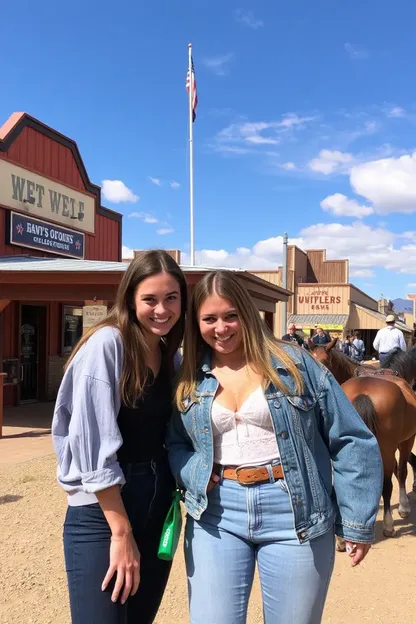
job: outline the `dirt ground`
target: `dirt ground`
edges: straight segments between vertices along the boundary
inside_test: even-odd
[[[62,523],[66,505],[64,495],[55,483],[55,457],[52,455],[13,465],[0,465],[0,620],[2,624],[70,624],[61,543]],[[381,513],[377,525],[377,541],[366,560],[359,568],[351,569],[347,555],[338,553],[324,618],[324,624],[341,624],[395,622],[411,624],[415,621],[416,597],[416,495],[411,493],[412,513],[410,519],[402,520],[397,515],[397,487],[395,483],[393,502],[397,533],[397,538],[386,540],[381,533]],[[156,620],[156,624],[184,624],[188,622],[185,576],[182,553],[178,552],[163,603]],[[262,623],[260,592],[257,580],[251,598],[248,624]],[[409,475],[408,490],[412,489]]]

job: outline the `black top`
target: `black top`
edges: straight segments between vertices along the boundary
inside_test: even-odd
[[[304,341],[299,335],[295,333],[296,334],[287,334],[282,337],[283,342],[284,341],[291,342],[296,342],[299,346],[303,346],[304,345]]]
[[[172,412],[172,374],[169,367],[163,357],[159,372],[156,379],[151,371],[142,396],[137,400],[135,407],[131,408],[124,405],[120,408],[118,419],[118,425],[123,439],[123,443],[117,454],[120,463],[146,462],[158,457],[164,452],[164,447],[167,424]]]
[[[321,345],[329,344],[331,342],[331,338],[328,334],[324,332],[322,335],[316,334],[313,336],[312,340],[314,344]]]

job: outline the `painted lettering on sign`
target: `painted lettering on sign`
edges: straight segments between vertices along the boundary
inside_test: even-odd
[[[30,180],[11,174],[12,186],[12,198],[18,201],[36,205],[39,208],[45,208],[45,186],[36,183]],[[82,222],[84,218],[85,207],[84,202],[48,188],[49,204],[47,207],[52,213],[61,214],[65,217],[69,217],[73,219],[77,219]]]
[[[59,255],[83,259],[84,255],[84,234],[29,217],[18,213],[10,212],[10,227],[6,229],[6,243],[50,252]]]
[[[318,311],[330,311],[331,306],[338,305],[342,302],[341,296],[334,296],[329,294],[329,291],[321,290],[317,290],[305,295],[298,295],[298,304],[305,304],[309,306],[311,310]]]
[[[89,195],[70,188],[24,169],[5,160],[0,159],[0,204],[11,209],[26,212],[31,216],[53,221],[65,226],[73,227],[86,232],[94,233],[95,225],[95,198]]]

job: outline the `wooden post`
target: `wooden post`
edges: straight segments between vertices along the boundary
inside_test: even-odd
[[[4,378],[6,377],[6,373],[0,373],[0,438],[2,437],[3,419],[3,386]]]

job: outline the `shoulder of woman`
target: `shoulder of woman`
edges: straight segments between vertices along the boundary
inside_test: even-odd
[[[118,368],[122,365],[123,353],[123,341],[119,330],[114,327],[103,327],[92,334],[85,344],[84,361],[84,368],[101,369],[102,366],[107,369]]]

